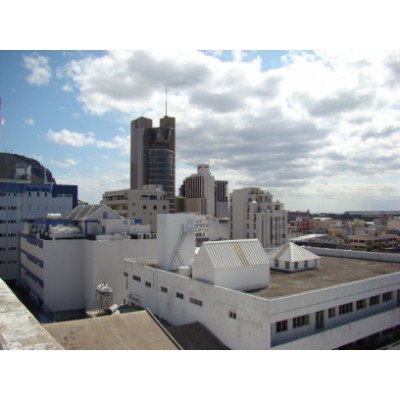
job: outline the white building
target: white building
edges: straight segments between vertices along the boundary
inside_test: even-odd
[[[251,187],[238,189],[233,191],[230,196],[231,218],[231,238],[236,239],[257,238],[261,243],[264,248],[280,246],[286,243],[288,239],[287,212],[284,209],[284,205],[278,201],[273,201],[273,197],[271,193],[264,191],[259,188]]]
[[[64,220],[55,215],[26,223],[20,239],[21,243],[20,257],[21,269],[21,282],[29,291],[31,295],[46,311],[57,312],[57,318],[69,317],[80,313],[84,310],[96,309],[95,298],[95,290],[100,283],[107,283],[113,291],[114,303],[122,304],[125,291],[122,277],[123,259],[131,257],[144,257],[155,254],[157,240],[151,232],[149,226],[143,226],[122,217],[105,205],[77,206]]]
[[[101,204],[104,204],[116,211],[122,216],[129,219],[140,220],[143,225],[149,225],[151,232],[157,232],[157,215],[169,213],[169,208],[170,202],[167,197],[167,195],[160,185],[144,185],[142,190],[133,190],[127,189],[123,190],[104,192]]]
[[[58,185],[54,183],[32,183],[30,173],[31,169],[29,165],[18,163],[16,166],[16,180],[0,180],[0,277],[5,280],[19,280],[19,234],[21,230],[21,224],[23,220],[36,218],[45,216],[49,213],[57,213],[64,214],[68,212],[77,205],[77,197],[78,187],[74,185]]]
[[[312,253],[310,260],[319,260],[319,267],[292,273],[270,270],[270,261],[257,240],[236,240],[224,242],[205,242],[196,256],[194,250],[193,217],[181,215],[174,224],[174,215],[170,215],[160,224],[159,237],[158,262],[149,263],[144,259],[125,260],[124,275],[127,301],[148,308],[159,317],[174,325],[200,322],[225,345],[232,349],[330,349],[356,347],[366,348],[373,347],[400,337],[400,256],[325,249],[311,249],[320,253],[318,258]]]

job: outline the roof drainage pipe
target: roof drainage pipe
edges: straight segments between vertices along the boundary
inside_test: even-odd
[[[110,315],[114,313],[119,309],[119,305],[117,304],[113,304],[113,305],[106,309],[105,311],[107,315]]]

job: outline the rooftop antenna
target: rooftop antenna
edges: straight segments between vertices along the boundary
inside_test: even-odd
[[[165,88],[165,116],[167,116],[167,88]]]

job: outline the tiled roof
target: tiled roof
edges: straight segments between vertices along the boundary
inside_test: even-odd
[[[320,257],[305,249],[293,243],[290,242],[268,253],[268,257],[270,260],[274,260],[294,262],[319,259]]]

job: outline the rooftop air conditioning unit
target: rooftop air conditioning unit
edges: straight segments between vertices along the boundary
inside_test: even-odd
[[[157,233],[153,233],[153,236],[152,237],[156,239],[157,237]]]
[[[152,235],[150,233],[146,233],[145,236],[146,239],[152,238]]]
[[[143,233],[138,233],[137,236],[138,239],[143,239]]]

